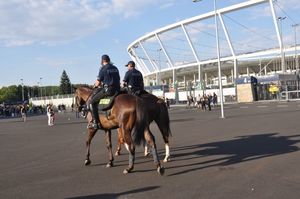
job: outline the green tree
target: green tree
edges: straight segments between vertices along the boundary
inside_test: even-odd
[[[69,78],[65,70],[63,70],[63,71],[60,82],[60,93],[63,94],[70,94],[72,92],[71,89],[71,83]]]
[[[3,87],[0,89],[0,103],[4,102],[8,102],[11,103],[16,102],[20,100],[18,96],[19,96],[18,89],[19,88],[15,85],[11,85],[13,86]]]

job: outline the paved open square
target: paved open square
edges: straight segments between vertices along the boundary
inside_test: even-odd
[[[123,146],[121,157],[115,157],[115,168],[105,168],[108,158],[103,132],[99,131],[92,142],[91,153],[92,165],[84,166],[85,155],[86,125],[85,120],[81,118],[75,118],[75,113],[57,114],[56,125],[47,127],[47,116],[29,117],[25,124],[19,119],[4,119],[0,121],[0,198],[137,198],[265,198],[280,199],[284,198],[295,199],[299,198],[300,192],[300,129],[299,125],[300,111],[300,102],[266,102],[264,103],[235,104],[225,105],[225,119],[219,119],[220,111],[217,107],[211,111],[204,111],[182,107],[172,107],[170,111],[172,136],[170,144],[171,148],[171,162],[162,163],[165,168],[165,176],[158,176],[151,157],[144,157],[142,147],[137,148],[135,169],[133,173],[125,175],[121,173],[128,163],[128,153]],[[164,147],[162,138],[155,125],[152,126],[161,160],[164,154]],[[116,149],[117,132],[113,130],[113,148]]]

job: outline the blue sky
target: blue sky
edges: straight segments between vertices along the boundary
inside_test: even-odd
[[[213,0],[204,0],[195,4],[190,0],[65,0],[2,0],[0,4],[0,86],[12,85],[21,83],[20,78],[24,79],[24,85],[36,85],[42,77],[42,85],[58,85],[62,71],[66,70],[72,83],[83,83],[94,84],[100,65],[100,58],[102,54],[108,54],[119,69],[122,79],[126,71],[125,64],[130,59],[126,50],[128,45],[142,35],[169,24],[213,10]],[[285,10],[294,10],[288,15],[297,20],[296,11],[300,10],[298,0],[283,1],[277,0]],[[218,0],[218,7],[223,7],[245,1],[239,0]],[[236,13],[237,18],[243,14]],[[286,38],[291,37],[287,31]]]

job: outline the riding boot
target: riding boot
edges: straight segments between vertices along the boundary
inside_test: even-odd
[[[90,106],[93,117],[93,122],[92,127],[95,129],[99,129],[101,127],[98,111],[98,103],[93,103],[95,104],[91,104],[91,106]]]

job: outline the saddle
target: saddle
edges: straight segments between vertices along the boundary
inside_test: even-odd
[[[114,103],[114,100],[117,95],[119,95],[119,93],[117,93],[112,96],[110,96],[103,98],[99,101],[98,108],[98,112],[101,111],[105,112],[111,109]]]
[[[121,89],[121,93],[125,94],[129,94],[139,97],[143,96],[141,95],[150,94],[145,90],[141,90],[135,91],[130,89],[126,87],[125,87]]]

